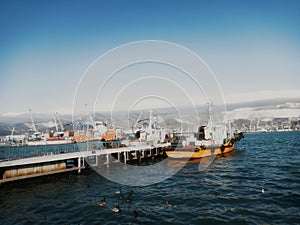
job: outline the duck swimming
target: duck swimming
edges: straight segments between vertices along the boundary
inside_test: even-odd
[[[122,192],[120,188],[119,190],[115,192],[115,194],[120,195]]]
[[[128,192],[128,194],[126,200],[127,202],[131,202],[132,196],[133,191],[132,191]]]
[[[121,208],[119,204],[111,210],[114,212],[119,213],[121,212]]]
[[[99,206],[105,206],[106,204],[106,199],[105,198],[101,200],[96,204]]]
[[[120,195],[119,193],[119,198],[120,200],[124,199],[124,197],[122,193]]]
[[[118,195],[119,195],[119,199],[123,199],[124,197],[122,193],[122,190],[120,188],[119,190],[114,193]]]
[[[166,201],[166,206],[171,207],[172,206],[169,201]]]

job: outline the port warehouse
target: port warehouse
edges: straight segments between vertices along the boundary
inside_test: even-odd
[[[35,146],[13,147],[7,148],[13,151],[9,153],[7,149],[5,156],[15,156],[14,158],[10,157],[3,158],[3,154],[0,163],[0,183],[4,183],[17,180],[52,174],[73,171],[77,171],[79,173],[89,165],[93,166],[106,165],[108,168],[113,161],[110,156],[117,162],[129,163],[134,161],[139,162],[145,159],[153,159],[164,155],[164,151],[163,149],[169,145],[168,143],[164,144],[159,144],[155,146],[145,145],[130,147],[116,147],[113,145],[108,148],[102,148],[104,143],[100,143],[102,147],[97,147],[98,142],[86,144],[82,143],[81,147],[86,147],[82,148],[68,145],[60,146]],[[25,154],[24,150],[30,150]]]

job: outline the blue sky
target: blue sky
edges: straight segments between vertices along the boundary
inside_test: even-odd
[[[0,101],[1,105],[0,113],[28,111],[29,107],[38,112],[56,111],[71,112],[73,97],[77,85],[86,68],[98,57],[107,51],[119,45],[134,41],[145,40],[161,40],[173,42],[189,48],[203,58],[215,73],[222,87],[227,102],[238,102],[283,97],[294,97],[300,99],[299,88],[300,78],[300,1],[136,1],[132,0],[122,1],[12,1],[0,1]]]

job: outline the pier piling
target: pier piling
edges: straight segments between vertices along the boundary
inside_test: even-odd
[[[109,158],[110,154],[107,154],[106,157],[106,162],[108,168],[109,166],[110,161]]]
[[[81,159],[82,158],[78,157],[78,174],[82,173],[81,172]]]

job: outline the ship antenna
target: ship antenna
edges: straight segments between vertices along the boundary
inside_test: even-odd
[[[208,105],[208,116],[209,114],[208,122],[208,126],[211,140],[212,138],[213,140],[213,133],[212,135],[213,125],[213,121],[212,123],[213,119],[213,106],[214,108],[213,102],[209,102]]]

